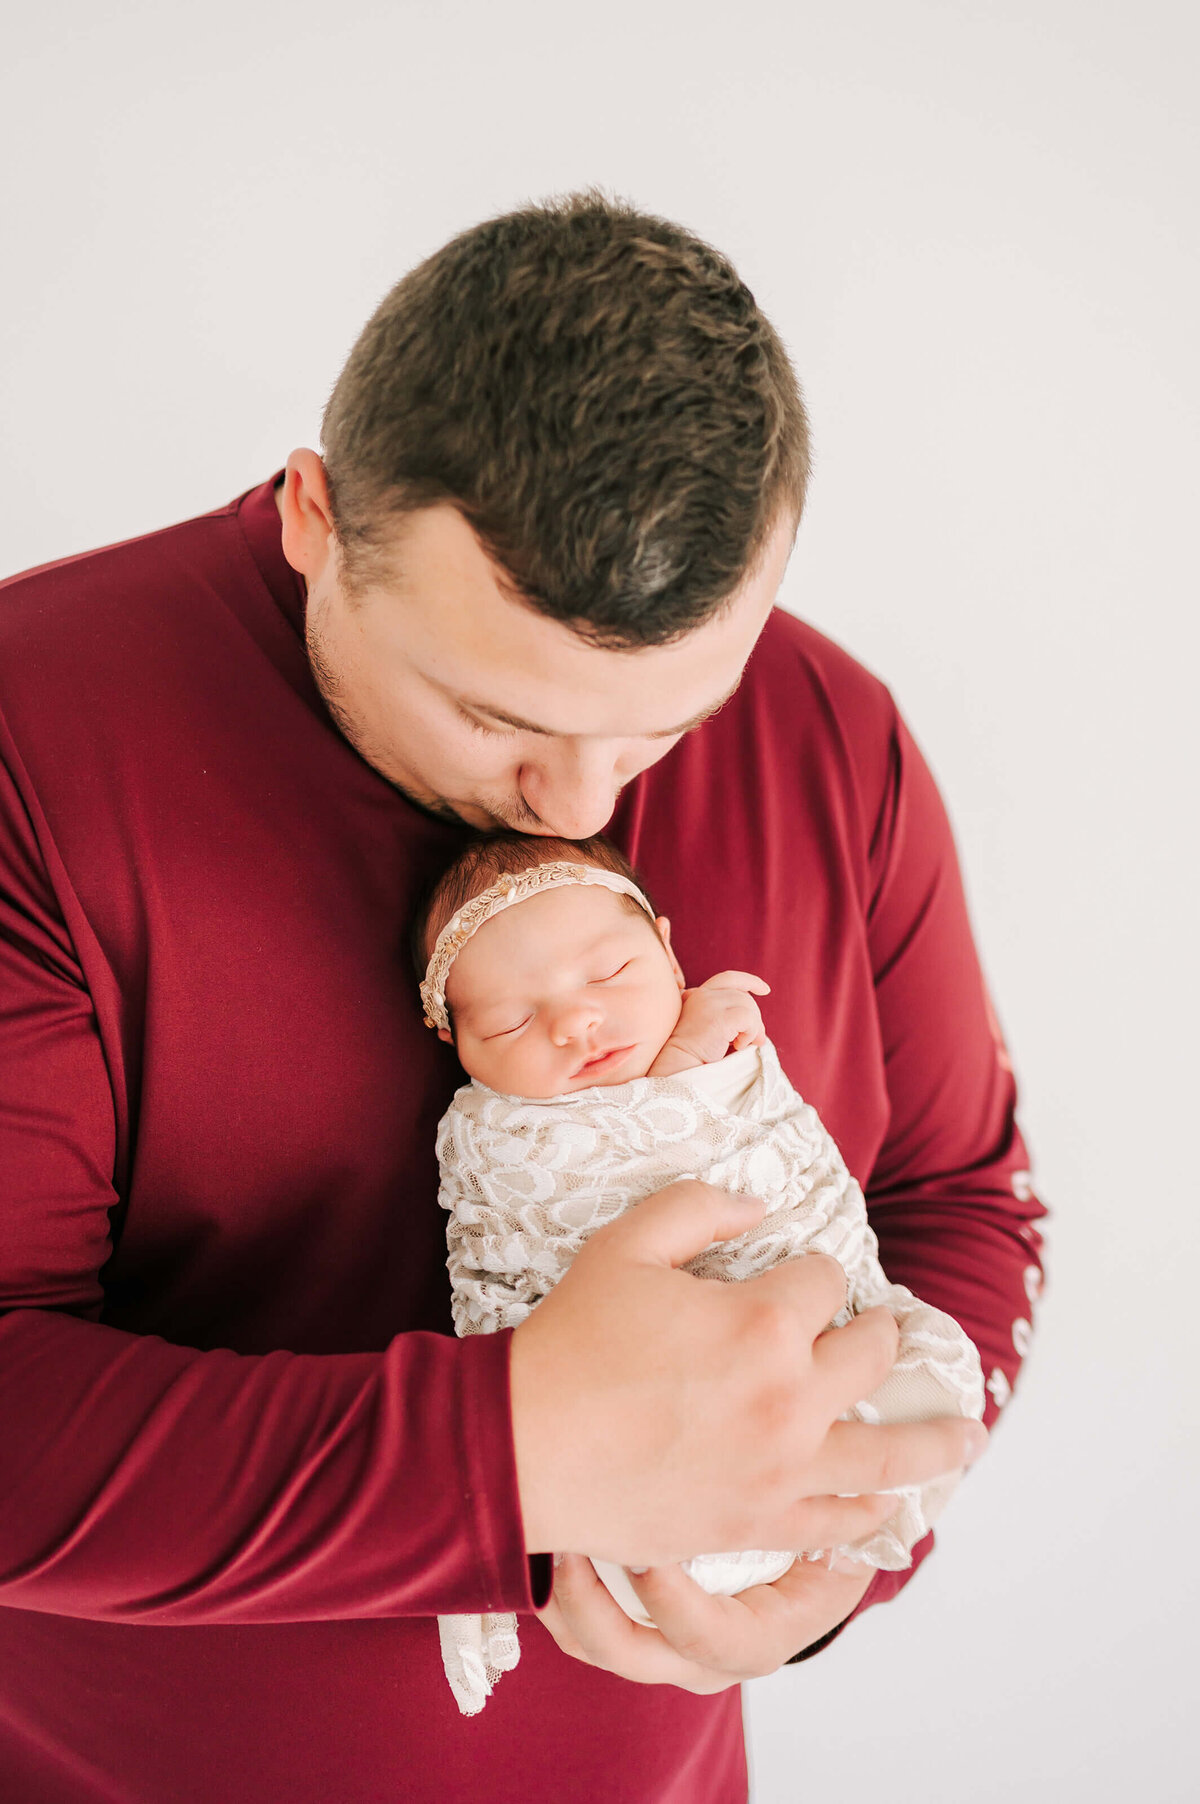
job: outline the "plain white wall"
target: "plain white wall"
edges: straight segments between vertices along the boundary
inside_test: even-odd
[[[549,0],[255,4],[49,1],[6,22],[0,93],[3,253],[0,567],[7,572],[217,506],[315,438],[323,398],[362,322],[400,272],[459,228],[529,198],[594,181],[690,225],[729,251],[790,345],[814,417],[818,473],[784,598],[889,680],[939,775],[959,836],[979,938],[1019,1073],[1041,1191],[1054,1208],[1049,1292],[1012,1416],[942,1528],[941,1549],[898,1603],[872,1612],[823,1657],[747,1687],[756,1803],[885,1795],[892,1803],[1194,1796],[1188,1755],[1196,1460],[1193,1301],[1197,981],[1194,949],[1197,384],[1197,16],[1193,6],[1096,0],[615,3],[593,12]]]

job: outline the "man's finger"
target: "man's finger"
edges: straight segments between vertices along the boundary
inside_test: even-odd
[[[582,1260],[599,1247],[607,1257],[614,1249],[642,1263],[679,1267],[716,1242],[737,1237],[761,1220],[766,1206],[761,1199],[730,1193],[697,1180],[683,1179],[665,1187],[603,1227],[582,1248],[577,1259]]]
[[[864,1311],[842,1326],[822,1332],[813,1343],[813,1368],[825,1387],[836,1414],[840,1414],[875,1391],[892,1369],[899,1350],[899,1327],[891,1311],[881,1305]]]
[[[546,1604],[535,1614],[564,1653],[585,1663],[591,1664],[577,1638],[570,1630],[556,1596],[552,1593]]]
[[[665,1641],[679,1657],[706,1670],[728,1673],[732,1679],[760,1675],[777,1669],[795,1651],[764,1630],[757,1618],[750,1617],[740,1599],[708,1595],[678,1564],[650,1568],[644,1573],[630,1572],[630,1580]]]
[[[896,1497],[888,1492],[861,1496],[824,1496],[804,1499],[792,1512],[793,1534],[787,1543],[804,1552],[850,1545],[873,1533],[894,1515],[898,1506]]]
[[[617,1604],[588,1559],[578,1555],[565,1555],[555,1571],[555,1597],[565,1638],[573,1644],[563,1649],[592,1665],[642,1683],[672,1684],[691,1691],[714,1691],[724,1688],[721,1677],[704,1673],[674,1650],[658,1631],[633,1622]]]
[[[652,1568],[643,1575],[630,1574],[632,1584],[665,1639],[682,1656],[701,1669],[747,1678],[772,1673],[802,1648],[846,1618],[857,1605],[874,1571],[861,1567],[846,1576],[800,1561],[772,1585],[755,1586],[731,1598],[709,1597],[679,1566]]]
[[[756,1291],[760,1297],[773,1296],[795,1311],[797,1322],[817,1345],[817,1339],[847,1303],[848,1281],[844,1268],[834,1257],[821,1253],[805,1253],[789,1259],[758,1276],[745,1280],[743,1288]],[[875,1387],[877,1380],[852,1397],[843,1407],[848,1407]],[[894,1359],[894,1353],[884,1369],[884,1375]]]
[[[959,1418],[938,1418],[926,1422],[883,1425],[868,1425],[855,1422],[835,1422],[829,1431],[821,1461],[822,1485],[835,1493],[875,1493],[926,1483],[941,1475],[957,1472],[977,1458],[987,1446],[987,1434],[980,1423]]]

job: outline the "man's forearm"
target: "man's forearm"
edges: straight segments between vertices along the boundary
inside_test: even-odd
[[[187,1624],[280,1622],[534,1608],[511,1452],[505,1335],[459,1341],[429,1332],[400,1335],[383,1354],[243,1356],[226,1350],[197,1351],[44,1310],[12,1310],[0,1319],[0,1455],[5,1507],[0,1542],[0,1604],[114,1622]]]

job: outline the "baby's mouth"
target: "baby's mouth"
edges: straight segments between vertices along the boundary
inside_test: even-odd
[[[585,1061],[572,1075],[573,1079],[583,1076],[602,1076],[615,1067],[634,1049],[631,1044],[607,1050]]]

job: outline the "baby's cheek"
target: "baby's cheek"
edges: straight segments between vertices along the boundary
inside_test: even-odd
[[[685,1012],[682,994],[673,986],[672,992],[663,994],[659,1000],[659,1006],[650,1036],[655,1043],[650,1062],[658,1055],[679,1026]]]
[[[503,1092],[511,1091],[517,1093],[513,1050],[496,1043],[474,1040],[470,1036],[460,1035],[458,1049],[460,1062],[469,1076],[493,1089]]]
[[[539,1044],[535,1039],[524,1037],[511,1047],[496,1053],[491,1066],[491,1075],[483,1080],[492,1088],[504,1093],[536,1099],[557,1094],[566,1086],[562,1056],[547,1044]]]
[[[485,1074],[488,1065],[488,1061],[482,1049],[467,1036],[460,1033],[455,1047],[460,1063],[467,1075],[483,1082],[490,1082]]]
[[[530,1084],[536,1085],[536,1080],[530,1068],[531,1062],[526,1048],[507,1049],[497,1057],[494,1068],[494,1078],[492,1088],[516,1095],[532,1095]]]

